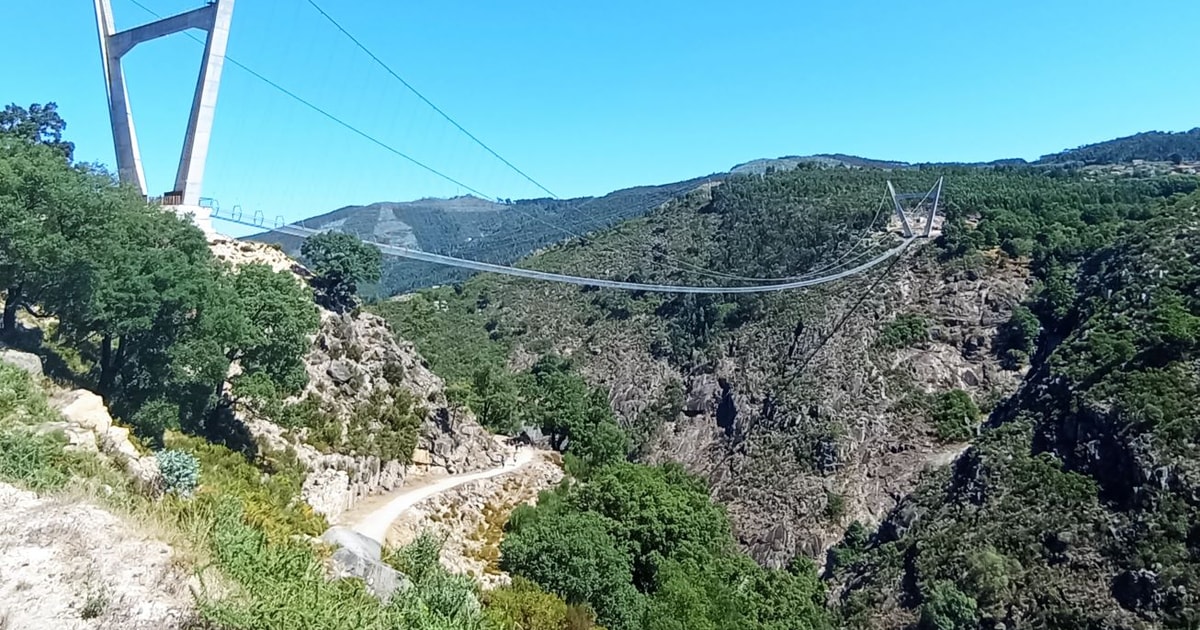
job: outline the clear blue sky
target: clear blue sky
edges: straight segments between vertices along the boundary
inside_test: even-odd
[[[704,0],[573,2],[542,0],[475,1],[320,0],[322,5],[445,111],[560,196],[592,195],[637,184],[666,182],[714,172],[753,158],[831,152],[910,161],[981,160],[1038,155],[1144,130],[1184,130],[1200,125],[1200,82],[1195,81],[1200,2],[1182,0],[970,1],[899,2],[762,0],[745,4]],[[460,191],[327,121],[230,65],[226,68],[204,193],[230,205],[295,219],[351,204],[452,195]],[[538,197],[541,193],[468,141],[356,50],[302,0],[239,0],[228,54],[373,135],[495,197]],[[92,7],[86,0],[7,1],[0,24],[0,102],[59,102],[80,159],[114,163]],[[179,35],[138,48],[128,59],[127,72],[150,188],[157,193],[171,188],[201,46]],[[119,27],[133,26],[149,18],[129,0],[113,0]],[[201,0],[142,0],[156,12],[171,13],[199,6]]]

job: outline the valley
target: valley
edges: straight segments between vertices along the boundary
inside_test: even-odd
[[[21,573],[0,573],[0,593],[29,592],[42,571],[27,611],[0,607],[3,622],[73,627],[530,629],[832,629],[1193,628],[1200,589],[1200,451],[1200,178],[1195,173],[1194,134],[1142,134],[1045,157],[1037,163],[912,165],[840,155],[758,160],[722,174],[580,200],[492,202],[463,198],[346,208],[302,223],[329,230],[301,243],[209,237],[41,137],[0,132],[0,273],[5,315],[0,333],[0,495],[31,524],[5,522]],[[944,177],[939,229],[893,258],[849,278],[797,291],[719,295],[620,291],[483,274],[438,276],[383,260],[360,236],[514,263],[524,268],[627,282],[712,286],[817,275],[897,245],[886,188],[926,191]],[[100,536],[55,529],[53,519],[93,523]],[[58,573],[72,550],[89,561],[84,573]],[[595,212],[560,236],[551,228],[586,209]],[[105,541],[142,552],[102,553]]]

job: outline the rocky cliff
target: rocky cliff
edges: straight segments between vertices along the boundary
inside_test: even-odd
[[[315,509],[333,520],[362,497],[397,488],[411,475],[436,470],[462,472],[495,466],[503,462],[504,451],[466,410],[448,405],[442,380],[427,369],[412,344],[397,340],[384,320],[366,312],[339,314],[321,309],[319,329],[304,360],[309,379],[305,389],[290,403],[310,402],[317,410],[342,424],[341,434],[354,431],[376,431],[381,428],[369,422],[360,425],[354,422],[367,408],[396,405],[399,400],[411,401],[420,421],[415,449],[411,454],[398,452],[363,454],[352,449],[318,448],[309,443],[305,429],[285,428],[244,405],[238,411],[255,438],[275,450],[292,449],[308,470],[302,497]],[[301,279],[308,276],[307,271],[275,248],[263,244],[218,241],[212,244],[218,257],[232,264],[264,263],[278,270],[291,270]]]
[[[760,561],[780,567],[798,553],[820,559],[853,520],[877,524],[915,484],[917,475],[927,467],[947,464],[964,446],[939,437],[924,400],[956,388],[966,391],[982,405],[1014,391],[1020,374],[1002,369],[992,346],[996,331],[1028,289],[1025,270],[1018,266],[996,266],[969,272],[945,272],[928,255],[919,252],[893,267],[839,290],[818,290],[777,303],[779,319],[746,327],[731,334],[711,369],[681,376],[685,390],[683,413],[663,425],[645,452],[651,461],[677,460],[709,478],[714,496],[728,507],[740,540]],[[892,349],[881,344],[881,330],[899,316],[917,313],[928,329],[908,345]]]

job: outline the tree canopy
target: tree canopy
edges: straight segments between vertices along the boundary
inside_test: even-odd
[[[18,311],[58,319],[54,333],[78,349],[89,371],[83,375],[106,399],[115,414],[133,422],[144,437],[159,441],[164,426],[203,426],[205,415],[216,406],[232,361],[240,362],[244,375],[262,375],[286,393],[300,389],[307,379],[300,361],[318,321],[311,294],[293,275],[254,264],[235,270],[214,259],[204,234],[186,219],[147,203],[136,191],[118,184],[112,175],[97,167],[72,163],[60,137],[64,125],[52,105],[25,109],[9,107],[0,127],[0,287],[4,292],[0,335],[16,337]]]
[[[323,305],[332,310],[342,312],[352,307],[359,283],[379,281],[383,259],[379,250],[351,234],[330,231],[311,236],[303,244],[301,253],[316,275],[314,286]]]
[[[46,104],[32,104],[28,109],[15,104],[8,105],[0,113],[0,133],[17,137],[29,142],[50,146],[68,160],[73,158],[74,144],[63,140],[63,134],[66,128],[66,123],[58,113],[56,103],[51,102]]]
[[[824,591],[811,564],[798,564],[795,572],[764,569],[736,549],[725,512],[710,500],[705,484],[676,465],[654,466],[620,462],[593,471],[583,483],[542,495],[537,506],[517,509],[510,520],[509,533],[501,544],[501,567],[563,597],[569,603],[591,605],[601,623],[614,630],[637,629],[747,628],[769,630],[829,628],[823,605]]]

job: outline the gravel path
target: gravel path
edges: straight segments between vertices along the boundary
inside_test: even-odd
[[[503,466],[483,471],[462,474],[446,477],[435,482],[415,487],[400,488],[384,498],[386,502],[380,507],[360,517],[354,518],[344,525],[382,544],[386,542],[387,533],[393,522],[407,510],[429,498],[462,485],[507,474],[523,468],[534,460],[536,453],[531,449],[519,449],[512,462]]]

